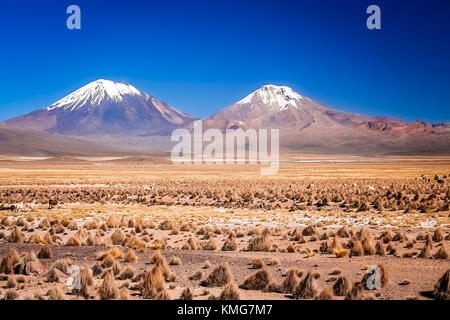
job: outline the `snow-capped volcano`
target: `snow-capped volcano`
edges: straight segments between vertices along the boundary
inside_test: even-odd
[[[51,105],[42,109],[23,116],[5,121],[3,125],[19,128],[31,128],[38,130],[75,136],[98,135],[164,135],[170,133],[174,128],[182,126],[193,120],[191,116],[183,113],[146,93],[137,89],[130,84],[101,79],[86,85]]]
[[[296,103],[303,100],[303,96],[299,94],[289,87],[285,86],[266,85],[255,91],[243,99],[237,102],[237,104],[244,105],[249,104],[251,107],[258,102],[270,106],[272,110],[277,110],[281,111],[285,110],[290,106],[297,108],[300,106]]]
[[[105,102],[123,102],[125,95],[139,96],[137,95],[148,96],[147,94],[141,92],[130,84],[111,81],[111,80],[100,79],[86,85],[48,107],[46,109],[50,111],[57,108],[73,111],[81,107],[88,105],[91,107],[99,106]]]

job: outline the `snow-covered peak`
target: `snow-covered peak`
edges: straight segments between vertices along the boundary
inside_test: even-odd
[[[86,85],[60,100],[45,109],[49,111],[59,108],[72,111],[80,108],[83,106],[88,105],[91,107],[99,106],[103,101],[116,102],[122,102],[125,95],[134,95],[132,96],[140,95],[147,96],[131,85],[126,83],[112,81],[110,80],[100,79]]]
[[[248,104],[254,102],[253,99],[257,97],[264,104],[269,105],[272,109],[277,108],[281,111],[286,110],[289,106],[298,107],[296,102],[303,99],[303,97],[289,87],[285,86],[265,85],[238,102],[236,104]]]

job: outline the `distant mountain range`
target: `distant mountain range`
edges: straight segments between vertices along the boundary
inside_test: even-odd
[[[70,149],[74,153],[88,154],[93,151],[104,153],[113,152],[141,152],[170,151],[171,145],[168,137],[175,128],[182,127],[191,128],[194,118],[137,89],[130,84],[101,79],[90,83],[48,107],[0,123],[0,153],[9,154],[52,155],[56,153],[65,153],[68,145],[78,146]],[[248,96],[205,119],[203,123],[204,128],[232,129],[265,128],[280,128],[280,144],[283,152],[302,153],[403,154],[450,154],[450,123],[431,124],[421,121],[410,123],[398,119],[383,117],[373,117],[338,111],[304,96],[285,86],[265,85]],[[46,144],[36,149],[36,131]]]

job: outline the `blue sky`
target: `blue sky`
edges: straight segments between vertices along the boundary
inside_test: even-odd
[[[129,82],[138,88],[179,109],[199,117],[205,117],[244,97],[264,84],[288,85],[301,93],[337,109],[364,114],[397,117],[408,121],[423,120],[430,122],[450,121],[450,2],[442,0],[389,1],[373,0],[278,0],[274,1],[238,0],[102,1],[62,0],[28,1],[2,0],[0,15],[0,121],[47,106],[87,83],[100,78]],[[80,5],[82,15],[82,30],[73,31],[66,29],[66,7],[71,4]],[[366,9],[371,3],[381,6],[382,30],[371,31],[366,28]]]

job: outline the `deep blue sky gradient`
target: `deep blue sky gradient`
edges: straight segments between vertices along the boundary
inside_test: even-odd
[[[98,1],[66,0],[1,0],[0,12],[0,121],[47,106],[89,82],[101,78],[128,82],[176,108],[199,117],[205,117],[244,97],[261,86],[269,83],[291,86],[300,93],[338,109],[356,113],[396,117],[410,121],[419,119],[434,123],[450,120],[450,0],[369,0],[276,0],[272,1],[238,0]],[[382,31],[371,31],[366,28],[366,7],[371,4],[379,4],[382,14]],[[82,13],[82,28],[79,32],[66,29],[66,7],[71,4],[80,5]]]

